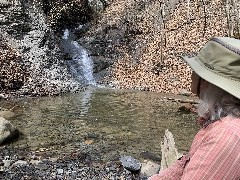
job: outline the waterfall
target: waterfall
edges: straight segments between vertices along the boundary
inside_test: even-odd
[[[82,84],[89,85],[96,85],[95,78],[94,80],[93,73],[93,64],[92,60],[88,55],[88,53],[86,49],[85,49],[80,45],[79,45],[77,41],[71,40],[70,33],[68,29],[67,28],[64,32],[64,34],[62,37],[62,45],[64,52],[70,56],[71,58],[72,59],[68,61],[68,65],[71,73],[76,80]]]

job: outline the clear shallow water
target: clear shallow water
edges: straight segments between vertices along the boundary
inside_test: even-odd
[[[161,154],[160,143],[163,138],[164,132],[167,128],[173,133],[177,146],[180,151],[187,151],[198,128],[195,124],[195,116],[192,114],[184,114],[176,111],[180,104],[166,100],[166,95],[156,93],[133,91],[125,91],[90,88],[85,91],[73,94],[66,94],[55,97],[47,97],[31,98],[8,102],[2,102],[1,106],[5,108],[13,108],[14,113],[16,114],[13,118],[9,119],[24,135],[16,142],[10,145],[15,148],[26,149],[37,151],[44,151],[53,155],[57,155],[60,153],[70,153],[76,151],[86,151],[95,155],[103,160],[109,160],[114,158],[118,155],[131,155],[137,158],[141,158],[141,152],[147,151],[159,155]],[[187,98],[185,97],[174,97],[177,98]]]

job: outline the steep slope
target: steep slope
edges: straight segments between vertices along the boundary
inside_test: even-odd
[[[191,69],[180,59],[180,55],[194,55],[211,38],[215,36],[224,36],[228,35],[228,28],[225,4],[221,0],[201,1],[195,0],[187,2],[174,0],[164,1],[124,0],[116,0],[104,11],[98,21],[85,36],[85,40],[90,44],[89,48],[98,55],[95,58],[102,56],[112,61],[113,65],[108,68],[108,76],[101,81],[117,88],[135,89],[161,92],[172,93],[178,93],[186,90],[189,91]]]

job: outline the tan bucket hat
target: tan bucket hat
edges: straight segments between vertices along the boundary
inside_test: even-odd
[[[182,57],[198,75],[202,78],[226,91],[239,99],[240,99],[240,40],[232,38],[226,37],[217,37],[210,40],[200,51],[197,56],[189,58],[190,57]]]

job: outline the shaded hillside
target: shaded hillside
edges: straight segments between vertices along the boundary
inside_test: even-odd
[[[143,0],[55,0],[17,1],[13,3],[9,0],[2,0],[0,4],[2,21],[0,23],[1,40],[7,45],[1,46],[2,57],[0,63],[3,64],[9,61],[10,66],[1,65],[1,82],[0,93],[8,93],[12,91],[25,95],[48,95],[80,90],[83,86],[71,75],[67,62],[70,58],[61,51],[61,41],[64,29],[68,28],[73,30],[73,40],[77,41],[87,49],[94,63],[94,75],[99,83],[119,88],[174,93],[189,91],[191,69],[181,60],[180,55],[194,55],[213,36],[229,36],[240,37],[240,23],[239,16],[240,2],[233,0],[190,1],[176,0],[153,0],[149,1]],[[11,56],[12,49],[18,55]]]
[[[64,92],[75,91],[81,89],[82,85],[74,79],[70,73],[59,44],[60,44],[62,34],[61,30],[72,25],[76,25],[78,23],[85,23],[91,15],[91,13],[87,5],[87,0],[83,1],[70,1],[67,3],[63,1],[47,0],[25,1],[16,0],[14,3],[10,0],[4,0],[0,2],[0,17],[1,15],[0,28],[1,37],[0,52],[1,57],[0,60],[0,93],[3,97],[7,97],[12,94],[17,95],[49,95],[58,94]]]
[[[172,93],[180,93],[183,89],[189,91],[191,69],[183,62],[179,56],[184,55],[194,55],[211,38],[215,36],[225,36],[229,34],[229,29],[226,12],[226,6],[223,1],[216,0],[206,1],[189,1],[189,4],[185,1],[170,0],[161,2],[156,0],[151,1],[135,0],[117,0],[108,6],[97,22],[85,36],[85,40],[89,43],[89,48],[95,53],[94,58],[103,57],[112,61],[113,65],[108,68],[108,76],[103,79],[103,83],[107,83],[112,86],[119,88],[136,89]],[[232,22],[237,22],[233,18],[232,13]]]

